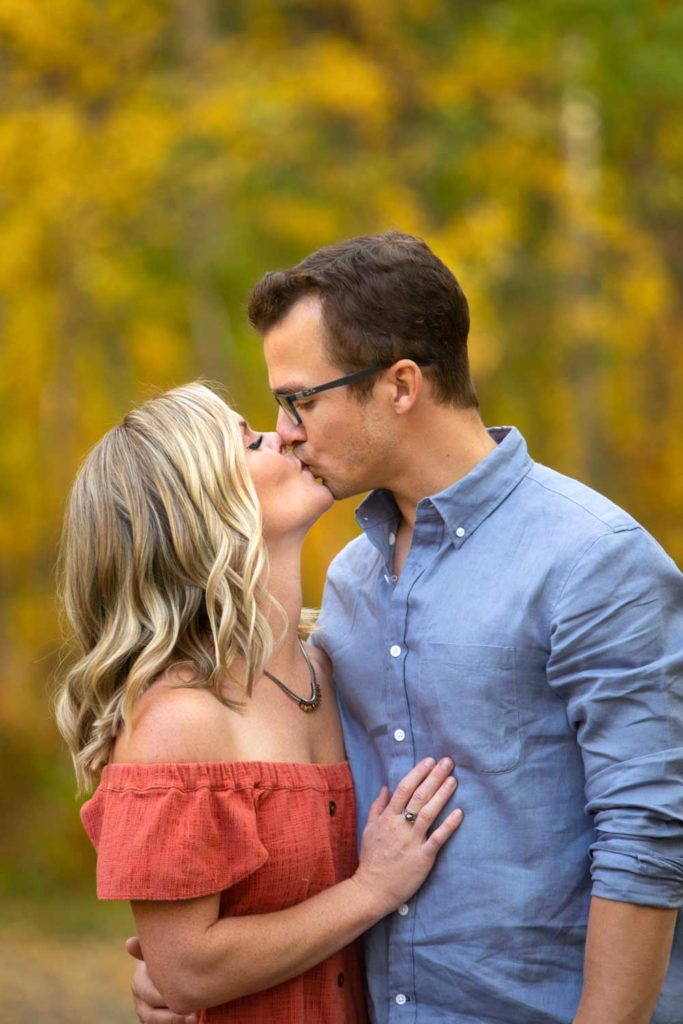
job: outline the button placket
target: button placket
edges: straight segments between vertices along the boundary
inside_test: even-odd
[[[389,777],[392,788],[414,763],[415,755],[408,700],[410,690],[414,688],[413,676],[416,669],[412,664],[410,619],[411,595],[419,580],[438,555],[445,533],[443,522],[428,516],[416,525],[412,546],[397,588],[384,590],[389,602],[385,636],[385,663],[390,683],[388,687]],[[390,918],[387,980],[389,1001],[388,1021],[392,1024],[414,1024],[417,1016],[417,1003],[413,946],[416,918],[409,904],[402,904]],[[394,654],[392,648],[400,648],[400,653]]]

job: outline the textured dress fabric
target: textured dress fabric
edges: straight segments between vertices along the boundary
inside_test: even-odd
[[[257,761],[156,764],[115,764],[105,767],[99,788],[81,810],[82,822],[97,851],[97,894],[100,899],[153,900],[181,900],[220,892],[220,918],[284,910],[351,876],[356,864],[355,806],[352,779],[346,762],[331,764],[279,763]],[[355,1024],[366,1020],[359,944],[353,944],[297,977],[261,992],[203,1011],[199,1020],[208,1024]]]

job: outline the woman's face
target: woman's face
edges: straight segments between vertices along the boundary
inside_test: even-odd
[[[333,496],[324,484],[318,483],[309,469],[292,453],[288,453],[278,434],[273,432],[258,434],[240,417],[239,422],[245,445],[247,466],[261,506],[264,535],[266,539],[294,533],[304,533],[334,502]]]

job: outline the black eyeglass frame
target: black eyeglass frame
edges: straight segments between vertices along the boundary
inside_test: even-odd
[[[377,365],[356,371],[326,383],[288,394],[272,393],[277,403],[297,426],[303,424],[295,403],[316,394],[359,381],[373,374],[387,369],[399,361],[398,359],[386,365]],[[412,359],[418,366],[422,367],[431,365],[432,361],[426,360]],[[413,359],[409,356],[404,358]]]

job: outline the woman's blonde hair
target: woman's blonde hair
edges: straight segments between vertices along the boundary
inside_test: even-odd
[[[246,696],[272,654],[274,642],[272,610],[284,620],[284,613],[267,591],[268,561],[262,534],[260,507],[245,463],[243,434],[237,416],[213,390],[201,383],[193,383],[157,396],[131,412],[92,449],[79,470],[66,510],[60,557],[60,592],[75,647],[76,660],[61,682],[56,705],[57,724],[72,754],[80,792],[91,789],[108,760],[116,736],[129,719],[134,704],[156,676],[171,665],[183,664],[192,669],[193,685],[207,687],[227,706],[239,707],[221,694],[221,682],[238,658],[243,659]]]

